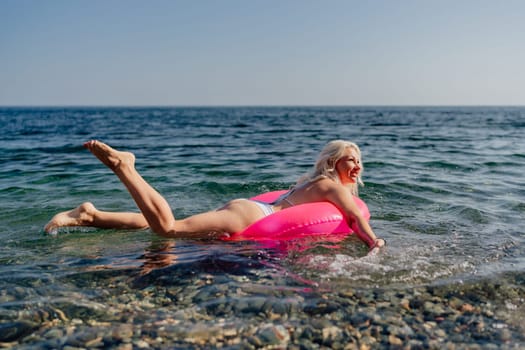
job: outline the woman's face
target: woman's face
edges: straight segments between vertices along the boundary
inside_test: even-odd
[[[360,173],[361,169],[361,165],[359,156],[356,150],[352,148],[347,148],[344,156],[339,159],[336,163],[336,170],[343,185],[344,184],[352,184],[357,183],[357,179]]]

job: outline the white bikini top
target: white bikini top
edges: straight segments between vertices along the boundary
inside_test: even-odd
[[[287,203],[292,206],[295,206],[296,204],[288,198],[291,195],[297,190],[307,186],[307,185],[311,183],[308,181],[298,186],[294,186],[291,190],[285,193],[280,196],[272,203],[270,204],[275,204],[279,202],[283,201]]]

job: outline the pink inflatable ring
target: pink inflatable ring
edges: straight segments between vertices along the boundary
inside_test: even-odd
[[[238,241],[249,240],[254,241],[277,240],[290,240],[310,236],[316,236],[343,233],[350,234],[354,232],[348,225],[343,215],[339,209],[329,202],[317,202],[298,205],[284,209],[263,218],[247,227],[245,230],[233,234],[222,239],[229,241]],[[252,199],[270,203],[277,199],[281,194],[288,192],[285,190],[262,193],[250,199]],[[369,220],[370,214],[366,203],[354,195],[355,201],[366,220]]]

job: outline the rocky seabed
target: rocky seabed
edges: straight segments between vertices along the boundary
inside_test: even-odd
[[[1,292],[0,346],[9,348],[78,349],[104,348],[123,349],[206,349],[215,348],[238,349],[502,349],[525,349],[525,297],[524,276],[518,275],[494,283],[489,280],[466,283],[419,287],[403,289],[347,289],[337,292],[315,288],[297,288],[262,285],[252,282],[247,276],[225,276],[196,275],[193,282],[184,286],[155,284],[139,287],[122,278],[102,287],[99,281],[92,281],[90,287],[91,299],[78,292],[62,292],[60,297],[51,299],[39,298],[34,289],[19,287],[9,288]]]

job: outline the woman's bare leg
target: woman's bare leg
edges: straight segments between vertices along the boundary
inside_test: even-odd
[[[100,211],[91,202],[86,202],[72,210],[62,212],[54,216],[43,229],[48,233],[52,233],[60,227],[83,226],[87,226],[99,228],[122,229],[143,229],[148,227],[148,223],[142,214],[130,212],[114,212]]]
[[[175,219],[168,203],[152,186],[148,184],[136,170],[134,165],[135,161],[135,156],[131,153],[118,151],[99,141],[92,140],[85,143],[84,146],[100,160],[104,164],[115,173],[126,187],[132,196],[151,229],[155,232],[162,235],[174,235],[174,230]]]
[[[46,227],[46,231],[50,231],[61,226],[91,226],[103,228],[142,228],[149,227],[158,234],[169,237],[211,237],[210,233],[221,234],[225,232],[231,233],[240,231],[263,216],[261,210],[252,202],[244,200],[233,200],[218,210],[195,215],[181,220],[175,220],[168,203],[159,193],[148,184],[136,170],[134,166],[135,157],[132,153],[118,151],[99,141],[92,140],[84,144],[98,159],[115,173],[127,188],[142,213],[115,213],[98,211],[89,203],[67,212],[57,214]],[[90,215],[88,209],[94,209],[94,214]]]

